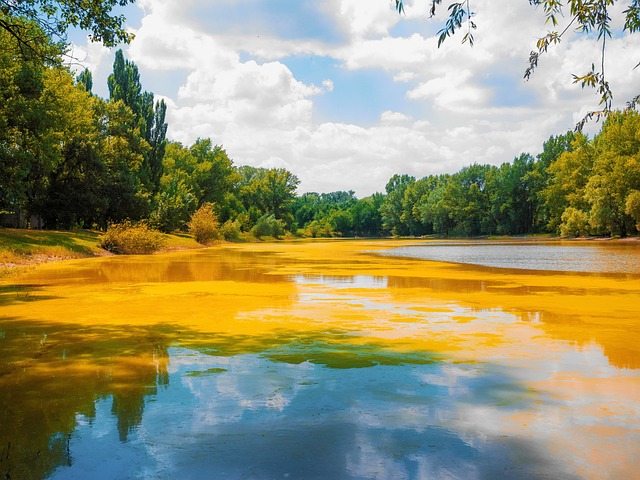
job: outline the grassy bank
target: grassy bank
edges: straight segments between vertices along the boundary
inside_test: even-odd
[[[101,233],[90,231],[67,232],[40,230],[14,229],[6,229],[0,228],[0,271],[20,267],[46,262],[106,255],[110,254],[99,247]],[[166,240],[164,250],[190,249],[202,247],[190,235],[173,234],[164,236]]]

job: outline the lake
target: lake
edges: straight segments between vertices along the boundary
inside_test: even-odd
[[[414,258],[503,268],[560,271],[591,273],[625,273],[640,274],[640,242],[632,241],[623,242],[593,241],[548,241],[538,242],[531,240],[510,241],[428,242],[418,245],[405,246],[390,250],[385,254]]]
[[[172,478],[331,479],[604,479],[633,478],[640,468],[640,252],[633,242],[553,243],[502,242],[344,241],[335,240],[221,245],[207,249],[148,256],[107,257],[42,265],[16,277],[0,279],[0,475],[14,479],[168,479]]]

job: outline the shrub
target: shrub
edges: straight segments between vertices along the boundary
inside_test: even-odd
[[[240,240],[241,234],[241,223],[237,220],[228,220],[221,226],[219,230],[221,235],[226,241],[235,242]]]
[[[331,227],[326,219],[320,221],[314,220],[308,224],[304,231],[305,236],[313,238],[322,237],[331,237],[333,234]]]
[[[627,198],[626,203],[625,213],[630,216],[636,222],[636,229],[640,232],[640,191],[636,190],[632,190]]]
[[[250,232],[258,239],[267,236],[271,236],[278,239],[284,232],[283,222],[275,218],[274,214],[267,214],[260,217]]]
[[[103,236],[100,243],[101,248],[116,254],[147,254],[152,253],[160,249],[164,246],[165,240],[160,232],[152,229],[145,223],[139,223],[135,225],[128,221],[123,223],[110,225],[107,231]]]
[[[205,245],[220,238],[219,223],[216,215],[213,210],[213,205],[210,203],[204,203],[191,217],[191,219],[188,224],[189,231],[198,243]]]
[[[562,237],[577,237],[588,233],[588,225],[589,221],[588,214],[585,212],[569,206],[563,213],[561,217],[562,222],[560,226],[560,232]]]

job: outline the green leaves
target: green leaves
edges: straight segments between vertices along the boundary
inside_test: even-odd
[[[22,46],[24,55],[35,54],[42,58],[52,59],[51,53],[42,49],[43,38],[33,35],[29,29],[24,27],[20,22],[24,20],[38,26],[46,37],[61,44],[67,44],[66,33],[70,27],[77,27],[90,32],[91,41],[101,42],[108,47],[112,47],[122,42],[129,43],[135,36],[125,30],[125,16],[111,14],[115,5],[124,6],[134,1],[132,0],[33,0],[9,1],[3,0],[0,4],[0,28],[11,34]]]
[[[449,12],[449,16],[443,29],[438,32],[438,48],[445,41],[447,37],[452,36],[456,30],[461,28],[465,17],[467,17],[468,29],[467,33],[463,37],[462,43],[468,42],[472,47],[474,42],[474,38],[471,31],[476,28],[476,24],[471,20],[472,14],[470,10],[469,0],[453,3],[448,7]]]
[[[640,0],[633,0],[630,5],[627,9],[623,11],[625,18],[624,30],[632,33],[640,30]]]

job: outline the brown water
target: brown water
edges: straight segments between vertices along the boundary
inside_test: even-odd
[[[333,241],[221,246],[201,251],[142,257],[113,257],[45,265],[0,284],[0,474],[8,478],[399,478],[633,478],[640,469],[640,276],[632,273],[607,275],[481,267],[378,255],[374,252],[423,244],[416,242]]]

